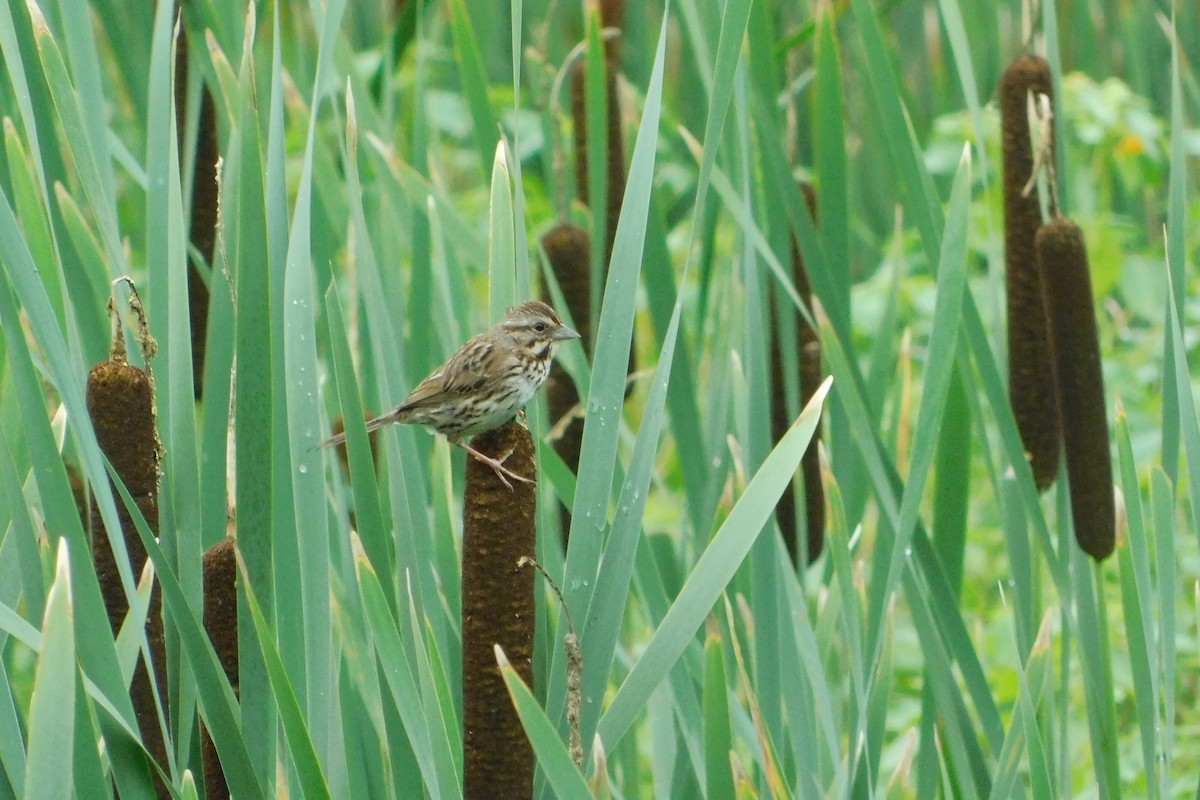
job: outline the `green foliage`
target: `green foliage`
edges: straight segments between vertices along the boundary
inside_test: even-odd
[[[630,161],[607,284],[597,278],[595,354],[571,344],[560,356],[579,389],[586,428],[578,477],[555,455],[541,403],[529,407],[540,463],[539,561],[564,591],[541,598],[532,687],[496,656],[539,761],[538,796],[759,797],[1192,797],[1198,792],[1196,581],[1200,580],[1200,454],[1196,175],[1187,168],[1200,150],[1197,8],[1182,2],[1166,24],[1156,3],[1045,3],[1027,38],[1019,1],[966,0],[821,3],[682,0],[625,5],[619,98]],[[461,455],[406,426],[382,431],[373,456],[361,413],[385,410],[512,300],[545,285],[536,244],[571,191],[570,116],[549,95],[568,52],[580,44],[592,194],[561,211],[586,227],[607,186],[602,38],[584,3],[454,1],[450,3],[182,3],[190,80],[173,87],[174,3],[0,2],[0,498],[0,797],[151,797],[159,774],[183,797],[203,794],[198,724],[208,728],[235,796],[460,797],[462,793],[460,550]],[[1117,478],[1126,519],[1113,558],[1096,566],[1074,545],[1064,487],[1038,497],[1005,396],[997,79],[1027,41],[1053,65],[1061,197],[1089,243]],[[163,471],[157,543],[123,485],[114,492],[83,401],[87,368],[107,354],[109,281],[126,273],[140,286],[160,355],[154,360]],[[141,626],[150,595],[114,537],[132,612],[119,636],[110,635],[67,470],[82,474],[110,531],[130,508],[162,596],[169,658],[160,705],[170,763],[149,765],[127,690],[135,657],[150,659]],[[219,121],[221,196],[203,404],[194,404],[188,316],[188,203],[200,91],[212,91]],[[771,519],[821,415],[828,510],[824,555],[794,573]],[[818,326],[829,380],[806,410],[787,388],[794,425],[778,444],[768,439],[770,338],[804,318]],[[203,631],[200,555],[235,529],[241,558],[239,692],[233,691]],[[567,753],[567,615],[582,643],[582,767]],[[349,474],[315,445],[337,415],[347,423]],[[818,304],[806,309],[790,280],[793,239],[803,253]],[[569,550],[560,548],[558,505],[573,510]],[[816,187],[818,221],[807,215],[797,180]],[[640,368],[625,399],[631,342]]]

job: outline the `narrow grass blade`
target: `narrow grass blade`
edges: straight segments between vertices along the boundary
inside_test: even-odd
[[[536,699],[508,661],[501,648],[496,645],[496,658],[513,702],[535,752],[538,761],[557,797],[591,797],[591,792],[579,770],[571,759],[554,726],[544,712]]]
[[[1165,782],[1172,774],[1176,703],[1177,647],[1175,634],[1177,624],[1175,607],[1177,570],[1176,566],[1174,488],[1164,469],[1156,468],[1151,473],[1151,501],[1156,545],[1155,553],[1158,570],[1158,603],[1160,616],[1158,638],[1159,650],[1157,654],[1160,679],[1163,688],[1162,707],[1163,728],[1161,732],[1162,764],[1160,774]]]
[[[24,785],[27,759],[23,719],[19,719],[16,699],[13,695],[13,683],[4,662],[0,659],[0,684],[8,687],[8,691],[0,692],[0,768],[3,772],[3,776],[12,787]]]
[[[1173,369],[1175,375],[1183,449],[1189,468],[1187,475],[1191,505],[1192,509],[1200,509],[1200,421],[1197,417],[1197,409],[1191,387],[1190,372],[1187,362],[1185,345],[1182,336],[1182,324],[1179,307],[1176,302],[1173,284],[1169,282],[1168,301],[1168,336],[1174,340]],[[1200,541],[1200,514],[1194,511],[1192,515],[1193,530]]]
[[[616,234],[613,257],[599,322],[591,385],[588,396],[577,487],[572,513],[572,527],[566,563],[565,596],[568,607],[587,608],[592,598],[615,471],[622,404],[636,304],[636,298],[654,170],[662,96],[667,20],[663,21],[656,58],[629,173],[629,179]],[[562,659],[556,650],[554,671]]]
[[[710,633],[705,642],[705,666],[703,695],[704,713],[703,723],[706,770],[706,796],[711,798],[735,797],[734,780],[730,763],[730,754],[733,749],[723,651],[721,636]]]
[[[77,376],[84,373],[66,347],[33,262],[5,195],[0,191],[0,263],[4,264],[7,280],[0,280],[0,328],[5,336],[6,365],[13,379],[19,406],[26,421],[25,434],[47,529],[65,537],[76,552],[89,551],[61,456],[46,417],[46,403],[23,330],[26,321],[44,356],[49,375],[74,422],[84,472],[96,483],[105,480],[102,456],[91,429],[81,382]],[[122,719],[133,721],[132,706],[124,687],[94,570],[80,569],[72,574],[72,591],[77,600],[79,655],[84,671],[114,698]],[[101,491],[97,496],[106,526],[119,527],[111,494]],[[132,576],[125,576],[128,588],[133,586]],[[18,313],[17,298],[24,314]]]
[[[362,603],[371,637],[390,691],[401,718],[426,787],[434,796],[462,797],[453,754],[445,747],[438,747],[427,724],[415,674],[379,581],[369,564],[360,558],[356,564]]]
[[[46,614],[43,623],[42,649],[39,656],[29,720],[29,746],[25,776],[24,797],[30,800],[56,800],[71,796],[73,787],[72,760],[63,756],[72,752],[76,695],[76,668],[73,602],[71,587],[71,563],[66,540],[60,539],[57,554],[54,581],[47,596]]]
[[[475,33],[464,0],[452,0],[450,26],[453,37],[455,57],[459,68],[462,89],[468,100],[468,106],[472,119],[475,145],[478,151],[482,173],[486,178],[493,149],[499,130],[487,93],[488,81]]]
[[[1143,516],[1141,492],[1131,446],[1128,419],[1122,408],[1118,413],[1115,427],[1119,468],[1126,523],[1124,540],[1126,545],[1118,549],[1120,579],[1135,703],[1142,746],[1143,766],[1147,781],[1147,794],[1153,800],[1160,796],[1156,770],[1158,746],[1160,696],[1157,671],[1154,666],[1157,652],[1154,601],[1150,562],[1150,546]]]
[[[128,273],[120,238],[112,194],[107,189],[101,166],[105,154],[97,154],[93,148],[88,123],[79,105],[78,95],[58,44],[41,19],[41,28],[35,18],[35,33],[38,51],[63,132],[62,146],[73,160],[90,207],[98,220],[101,239],[104,245],[110,279]]]
[[[516,303],[516,281],[513,200],[507,161],[507,149],[502,139],[496,147],[491,176],[488,254],[489,280],[489,325],[495,325],[504,317],[506,309]]]
[[[954,369],[962,302],[966,280],[966,256],[971,164],[969,149],[965,148],[954,183],[949,204],[949,218],[943,239],[937,275],[939,287],[929,347],[929,354],[907,483],[901,502],[898,528],[888,556],[874,563],[878,566],[887,563],[887,570],[881,575],[877,570],[875,578],[884,577],[881,585],[873,579],[868,610],[867,630],[873,643],[868,652],[878,653],[882,640],[882,621],[886,600],[890,596],[909,548],[930,466],[932,462],[951,377]]]
[[[250,585],[244,563],[239,563],[239,572],[250,613],[255,625],[255,633],[267,670],[292,764],[296,769],[299,780],[298,788],[301,796],[307,798],[330,798],[331,796],[295,691],[283,662],[273,640],[273,633],[264,616],[260,605]],[[316,724],[324,726],[327,720],[321,720]]]
[[[1170,127],[1170,141],[1166,236],[1167,264],[1171,297],[1177,309],[1184,306],[1186,287],[1187,187],[1186,142],[1187,136],[1181,87],[1181,59],[1179,51],[1178,33],[1173,18],[1170,29],[1171,51],[1170,94],[1171,100]],[[1162,461],[1172,482],[1177,478],[1180,443],[1179,421],[1183,412],[1178,395],[1187,384],[1178,385],[1178,377],[1172,366],[1175,360],[1177,343],[1171,335],[1164,340],[1164,360],[1162,418]]]
[[[655,456],[663,422],[669,378],[672,367],[682,308],[677,304],[658,363],[629,465],[619,498],[610,536],[598,572],[596,590],[586,614],[582,637],[584,663],[588,665],[583,678],[582,694],[584,699],[581,731],[585,754],[589,752],[611,666],[616,655],[617,643],[628,598],[647,499],[650,492]],[[562,704],[555,692],[558,684],[552,683],[548,707],[556,713]]]
[[[187,600],[180,583],[135,502],[115,472],[109,465],[108,474],[133,522],[158,577],[166,617],[177,629],[183,656],[195,679],[196,692],[205,723],[215,744],[231,791],[238,797],[257,798],[266,797],[252,766],[242,725],[239,706],[207,635]]]
[[[1086,702],[1090,749],[1093,760],[1093,773],[1102,797],[1119,798],[1121,793],[1115,712],[1113,693],[1111,652],[1107,622],[1107,609],[1103,595],[1102,566],[1092,562],[1076,548],[1070,549],[1077,612],[1079,656]]]

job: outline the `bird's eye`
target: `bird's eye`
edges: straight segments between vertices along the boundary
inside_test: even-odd
[[[547,326],[545,322],[541,322],[539,321],[533,326],[535,331],[539,332],[544,332]]]

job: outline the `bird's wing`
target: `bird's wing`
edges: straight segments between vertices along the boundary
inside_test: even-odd
[[[396,410],[397,413],[435,406],[481,389],[488,379],[487,366],[492,348],[491,344],[476,337],[466,344],[443,365],[422,381]]]

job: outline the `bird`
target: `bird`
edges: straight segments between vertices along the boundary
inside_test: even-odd
[[[556,348],[561,342],[579,338],[580,334],[565,324],[550,306],[540,300],[530,300],[508,308],[502,320],[490,329],[470,339],[444,363],[418,384],[404,400],[392,410],[368,421],[365,426],[368,433],[392,423],[419,424],[436,433],[445,435],[449,441],[494,470],[500,481],[511,490],[510,478],[528,484],[530,480],[507,469],[502,460],[490,457],[467,444],[466,438],[499,427],[515,417],[546,380]],[[335,446],[344,442],[347,435],[343,432],[322,441],[317,447]]]

